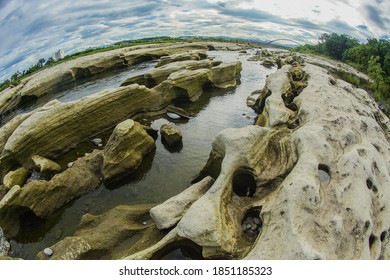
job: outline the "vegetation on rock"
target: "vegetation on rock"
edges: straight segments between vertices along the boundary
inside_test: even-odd
[[[390,41],[383,39],[375,39],[371,38],[367,39],[367,43],[361,43],[356,39],[344,34],[341,35],[334,33],[332,34],[324,34],[320,36],[319,41],[317,45],[308,45],[300,46],[294,49],[296,51],[308,53],[324,55],[344,62],[367,74],[374,82],[366,88],[373,91],[375,98],[379,101],[383,102],[389,110],[390,104]]]

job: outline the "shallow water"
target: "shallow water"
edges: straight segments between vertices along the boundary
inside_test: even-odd
[[[240,60],[242,63],[241,84],[234,89],[205,92],[196,103],[175,104],[196,115],[189,120],[172,120],[165,116],[153,120],[151,126],[158,131],[163,123],[174,123],[183,133],[183,147],[175,151],[168,151],[161,142],[161,135],[156,142],[156,150],[146,157],[138,171],[122,183],[113,185],[102,185],[94,191],[74,201],[56,213],[51,220],[40,226],[36,235],[42,235],[42,227],[47,231],[42,237],[34,237],[33,233],[35,229],[31,229],[30,238],[25,238],[24,243],[12,242],[13,255],[27,259],[34,259],[37,252],[54,244],[65,237],[72,234],[80,220],[81,216],[87,212],[98,215],[118,205],[123,204],[160,203],[189,187],[191,182],[198,174],[207,161],[211,148],[211,144],[216,135],[225,128],[236,127],[242,127],[253,124],[256,115],[253,110],[246,106],[246,99],[253,91],[263,88],[266,76],[276,70],[263,67],[259,62],[250,62],[246,61],[252,54],[243,55],[232,51],[209,51],[209,56],[227,62]],[[92,90],[84,83],[84,90],[70,91],[60,97],[63,101],[76,99],[91,94]],[[107,81],[99,88],[99,81],[89,85],[95,89],[109,87]],[[130,75],[121,73],[123,80]],[[118,80],[114,76],[112,80]]]

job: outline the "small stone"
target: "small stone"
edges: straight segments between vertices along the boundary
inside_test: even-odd
[[[43,251],[46,256],[52,256],[53,254],[53,252],[51,248],[45,248],[44,251]]]
[[[147,222],[145,221],[141,223],[144,225],[147,225]]]
[[[255,231],[259,228],[258,227],[256,224],[252,224],[251,227],[252,230]]]
[[[260,225],[261,221],[259,218],[253,218],[253,222],[258,225]]]
[[[90,141],[97,146],[100,144],[102,144],[103,140],[102,142],[102,139],[98,138],[95,138]]]
[[[168,112],[167,111],[167,116],[172,119],[176,120],[182,118],[180,116],[174,113]]]
[[[98,147],[102,147],[104,145],[102,144],[98,144]]]
[[[67,165],[68,168],[71,168],[74,164],[74,162],[69,162]]]

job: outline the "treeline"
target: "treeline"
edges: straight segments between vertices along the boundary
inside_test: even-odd
[[[310,53],[324,55],[344,62],[367,74],[374,82],[367,88],[374,93],[374,97],[379,101],[383,102],[390,109],[390,41],[383,39],[367,39],[367,43],[361,43],[356,39],[347,35],[332,34],[324,34],[320,36],[319,41],[317,45],[305,45],[294,48],[294,51]]]
[[[27,76],[53,64],[56,62],[51,56],[50,58],[46,60],[47,59],[42,58],[40,59],[33,65],[28,69],[27,70],[19,71],[15,72],[11,77],[0,84],[0,92],[10,86],[15,86],[20,84],[21,80]]]

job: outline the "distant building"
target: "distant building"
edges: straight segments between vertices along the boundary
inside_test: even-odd
[[[59,50],[55,53],[54,58],[56,60],[63,59],[65,55],[64,51],[65,50],[61,49]]]

